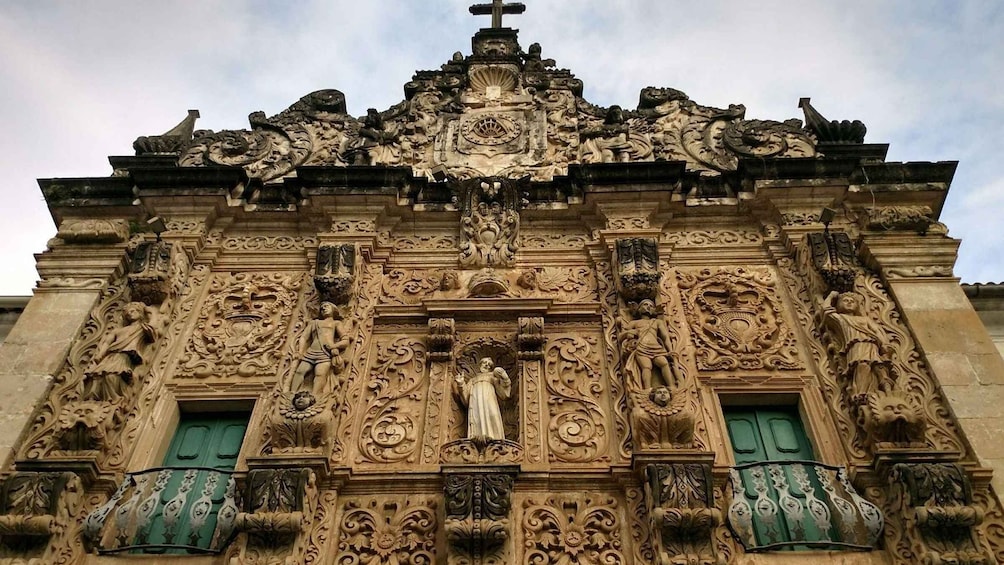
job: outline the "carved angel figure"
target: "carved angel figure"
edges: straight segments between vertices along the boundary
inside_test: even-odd
[[[336,306],[328,301],[321,304],[318,318],[310,322],[301,345],[300,361],[294,373],[289,390],[294,393],[307,389],[319,397],[328,392],[329,385],[328,381],[331,374],[338,375],[346,366],[345,352],[351,343],[352,338],[353,320],[343,320]]]
[[[838,293],[834,290],[829,295],[823,305],[824,324],[834,341],[834,346],[842,355],[840,376],[849,386],[852,404],[862,405],[866,400],[867,394],[876,390],[891,392],[896,384],[892,372],[892,357],[895,351],[888,342],[888,338],[880,326],[868,316],[861,314],[861,298],[854,292]]]
[[[146,348],[157,340],[161,333],[161,317],[158,311],[140,302],[129,302],[123,309],[121,326],[104,334],[98,344],[89,368],[85,371],[83,399],[116,402],[125,394],[134,377],[134,370],[145,362],[144,356]]]
[[[491,358],[485,357],[480,360],[478,373],[472,376],[457,375],[456,388],[462,404],[468,408],[468,439],[505,440],[504,425],[498,401],[509,398],[511,391],[511,380],[504,369],[496,366]]]
[[[643,390],[651,389],[655,386],[662,386],[674,389],[680,386],[669,356],[670,335],[667,323],[657,316],[658,311],[654,302],[648,298],[640,302],[637,308],[637,319],[622,324],[619,339],[626,370],[640,378],[640,382],[634,382],[635,386],[640,385]],[[653,368],[658,368],[659,383],[653,384]]]
[[[625,119],[624,110],[619,106],[615,105],[608,109],[602,125],[585,129],[581,132],[583,153],[582,160],[587,163],[630,162],[633,145],[630,142],[630,131]]]

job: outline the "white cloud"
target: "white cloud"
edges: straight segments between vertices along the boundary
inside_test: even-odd
[[[34,181],[36,177],[109,175],[108,154],[127,154],[136,135],[161,133],[181,119],[189,107],[201,109],[200,129],[246,128],[246,116],[254,110],[277,113],[310,91],[333,87],[345,92],[351,114],[362,115],[367,107],[386,108],[402,99],[402,86],[417,69],[437,69],[455,50],[470,52],[470,35],[488,20],[467,15],[468,0],[338,2],[315,0],[293,3],[259,0],[195,1],[159,3],[108,0],[85,2],[9,1],[0,7],[0,113],[5,132],[0,138],[0,168],[3,172],[0,250],[6,259],[0,294],[27,294],[35,277],[31,257],[55,231]],[[967,280],[1004,279],[1004,262],[994,252],[1002,242],[992,233],[1004,207],[1003,186],[994,149],[1004,121],[1004,13],[997,0],[961,2],[865,1],[669,2],[654,0],[527,0],[527,14],[505,20],[521,30],[521,43],[541,42],[545,54],[584,79],[586,96],[596,103],[634,106],[642,86],[674,86],[705,105],[746,104],[748,117],[783,119],[800,116],[796,100],[805,95],[830,119],[862,119],[869,127],[868,142],[889,142],[891,160],[961,160],[959,172],[943,216],[956,236],[966,236],[957,272]]]

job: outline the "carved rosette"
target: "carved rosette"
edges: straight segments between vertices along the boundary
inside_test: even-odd
[[[683,296],[687,315],[697,347],[697,368],[706,371],[731,370],[793,370],[802,368],[795,343],[795,335],[784,319],[781,303],[775,289],[775,276],[765,267],[720,267],[700,270],[696,272],[678,271],[678,285],[684,291]]]
[[[235,273],[216,275],[210,282],[209,294],[203,303],[198,322],[186,347],[175,376],[200,378],[229,376],[252,377],[276,376],[279,366],[279,358],[302,283],[302,275],[280,273]]]
[[[645,497],[648,508],[651,530],[656,533],[654,550],[659,554],[659,563],[681,563],[712,564],[717,563],[713,533],[722,522],[722,514],[714,505],[713,485],[710,465],[701,463],[676,463],[672,464],[650,464],[645,467]]]
[[[956,463],[901,463],[893,466],[889,478],[893,491],[894,504],[898,509],[904,528],[905,542],[909,543],[913,554],[923,563],[933,565],[965,564],[970,565],[990,565],[997,562],[986,550],[979,532],[979,527],[983,521],[985,509],[974,504],[972,487],[966,471]]]
[[[507,541],[511,535],[510,529],[511,495],[513,487],[513,475],[501,473],[447,474],[444,483],[446,517],[444,527],[450,547],[449,563],[454,564],[486,565],[507,563],[505,554]]]
[[[518,181],[497,177],[465,181],[458,186],[459,199],[462,204],[461,217],[460,266],[467,268],[500,267],[510,266],[514,263],[519,244],[520,212],[522,197],[529,179]]]

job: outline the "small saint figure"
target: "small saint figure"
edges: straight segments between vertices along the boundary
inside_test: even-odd
[[[630,367],[638,375],[642,389],[647,390],[659,386],[674,389],[680,386],[670,359],[669,350],[671,339],[667,323],[659,316],[655,303],[649,299],[644,299],[637,306],[637,319],[626,322],[622,326],[619,339],[626,367]],[[657,374],[658,382],[653,382],[653,374]],[[652,372],[654,368],[658,369],[657,373]]]
[[[328,380],[332,374],[337,375],[346,367],[345,353],[351,342],[352,320],[343,320],[336,306],[329,302],[322,302],[318,318],[309,323],[301,346],[300,361],[291,380],[290,392],[297,393],[306,390],[318,396],[324,395],[328,390]]]
[[[354,165],[394,164],[399,159],[395,149],[391,146],[396,138],[396,131],[389,129],[380,113],[374,108],[369,108],[359,131],[359,136],[352,148],[354,155]]]
[[[133,382],[135,369],[145,362],[144,356],[147,347],[158,339],[161,333],[161,321],[159,312],[141,302],[129,302],[123,309],[121,326],[104,334],[100,340],[91,361],[90,367],[85,371],[83,400],[116,402],[125,395],[129,387]]]
[[[582,156],[586,162],[591,163],[629,162],[631,158],[632,145],[630,141],[630,131],[626,121],[624,110],[617,104],[608,109],[602,125],[597,127],[588,128],[582,131],[581,136],[584,140],[583,149],[588,152]]]
[[[485,357],[480,360],[477,374],[470,376],[458,375],[456,379],[457,392],[463,405],[468,409],[468,425],[467,438],[473,440],[505,440],[504,427],[499,401],[509,398],[511,391],[511,380],[504,369],[496,366],[491,358]]]
[[[889,345],[887,336],[880,326],[868,316],[862,314],[860,296],[853,292],[838,293],[834,291],[829,294],[823,305],[824,324],[834,341],[835,349],[843,355],[839,375],[845,383],[849,383],[849,390],[852,404],[859,405],[865,404],[868,393],[876,391],[891,392],[896,385],[892,371],[892,357],[895,350]]]

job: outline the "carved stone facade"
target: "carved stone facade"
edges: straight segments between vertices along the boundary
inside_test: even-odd
[[[597,107],[582,98],[583,84],[533,45],[523,51],[514,30],[495,26],[476,33],[471,55],[457,54],[437,71],[420,71],[406,85],[403,103],[356,119],[338,90],[312,92],[275,117],[252,113],[250,130],[194,131],[195,114],[165,135],[137,139],[137,156],[117,158],[114,177],[41,181],[59,232],[39,261],[42,283],[0,351],[0,378],[38,385],[39,402],[0,478],[0,564],[170,562],[205,564],[706,565],[808,562],[858,564],[993,564],[1004,559],[1004,519],[989,444],[954,401],[962,367],[1004,383],[1004,364],[980,328],[950,273],[958,244],[937,221],[955,164],[883,162],[883,147],[863,144],[864,125],[826,121],[804,100],[807,122],[744,120],[744,107],[704,108],[671,88],[644,88],[637,108]],[[474,8],[477,13],[519,13],[521,5],[495,2]],[[151,214],[163,220],[157,234],[141,230]]]

